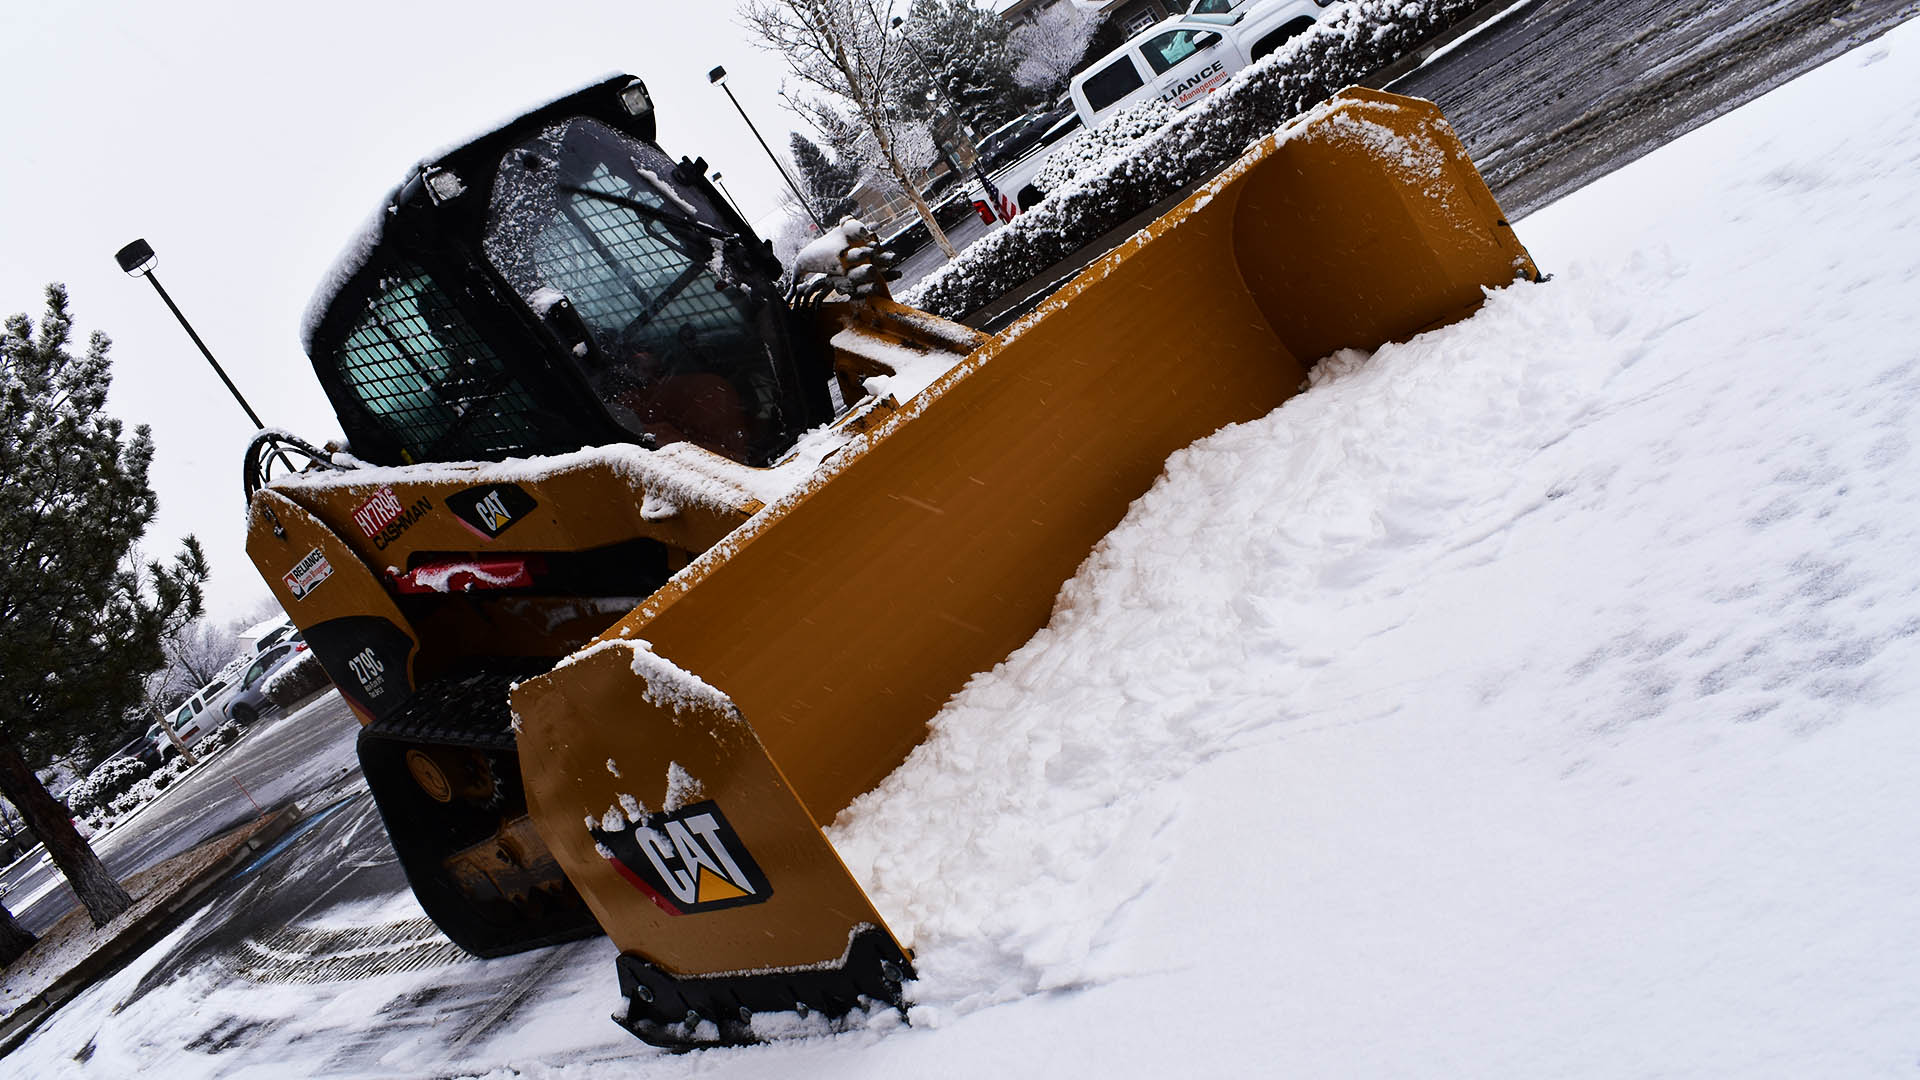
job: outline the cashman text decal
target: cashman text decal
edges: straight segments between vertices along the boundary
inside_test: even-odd
[[[299,561],[293,569],[282,578],[295,601],[302,600],[333,573],[332,567],[321,551],[317,547]]]
[[[771,885],[712,800],[670,812],[646,815],[641,822],[614,831],[593,827],[590,831],[612,868],[668,915],[679,916],[763,902],[772,896]]]
[[[492,540],[534,509],[538,502],[516,484],[497,484],[467,489],[446,498],[446,505],[464,525],[484,539]]]

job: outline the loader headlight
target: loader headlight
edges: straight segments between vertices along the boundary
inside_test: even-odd
[[[458,175],[447,169],[432,168],[425,173],[425,182],[431,196],[436,204],[447,202],[463,194],[466,189]]]
[[[643,82],[636,79],[621,91],[619,95],[622,106],[632,116],[639,117],[647,115],[653,108],[649,94]]]

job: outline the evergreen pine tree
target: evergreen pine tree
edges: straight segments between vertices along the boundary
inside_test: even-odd
[[[843,219],[855,213],[858,205],[851,194],[860,179],[858,168],[835,161],[820,147],[800,132],[791,132],[790,148],[800,175],[801,181],[816,216],[830,229]]]
[[[107,336],[95,332],[81,356],[69,351],[72,323],[63,286],[46,289],[46,311],[37,328],[24,314],[8,317],[0,334],[0,627],[0,793],[19,810],[97,924],[104,926],[132,903],[73,826],[66,807],[49,795],[34,768],[64,754],[93,756],[144,697],[143,679],[163,663],[162,641],[198,615],[207,567],[197,542],[189,536],[171,565],[137,563],[135,547],[158,508],[147,477],[154,447],[144,425],[127,438],[120,422],[103,413],[110,380]],[[9,914],[0,919],[0,963],[12,962],[33,940]]]
[[[997,14],[973,0],[914,0],[901,30],[915,61],[909,64],[897,104],[914,117],[925,117],[954,108],[977,134],[984,135],[1034,105],[1033,94],[1015,80],[1016,59],[1007,48],[1008,26]]]

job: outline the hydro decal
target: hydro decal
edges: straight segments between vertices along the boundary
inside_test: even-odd
[[[620,830],[590,829],[602,853],[618,873],[670,916],[687,915],[763,902],[773,895],[770,884],[712,800],[671,812],[647,815],[642,822]]]
[[[366,537],[374,541],[377,550],[383,550],[432,509],[431,501],[424,497],[404,508],[391,487],[387,486],[375,492],[353,512],[354,519]]]
[[[282,578],[295,601],[302,600],[333,573],[332,567],[321,551],[316,547]]]
[[[467,489],[446,498],[446,506],[472,531],[484,539],[492,540],[535,508],[537,501],[515,484],[497,484]]]

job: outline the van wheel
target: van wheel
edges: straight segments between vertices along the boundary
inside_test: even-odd
[[[251,726],[257,719],[257,714],[252,708],[243,705],[235,707],[229,716],[232,720],[244,727]]]

